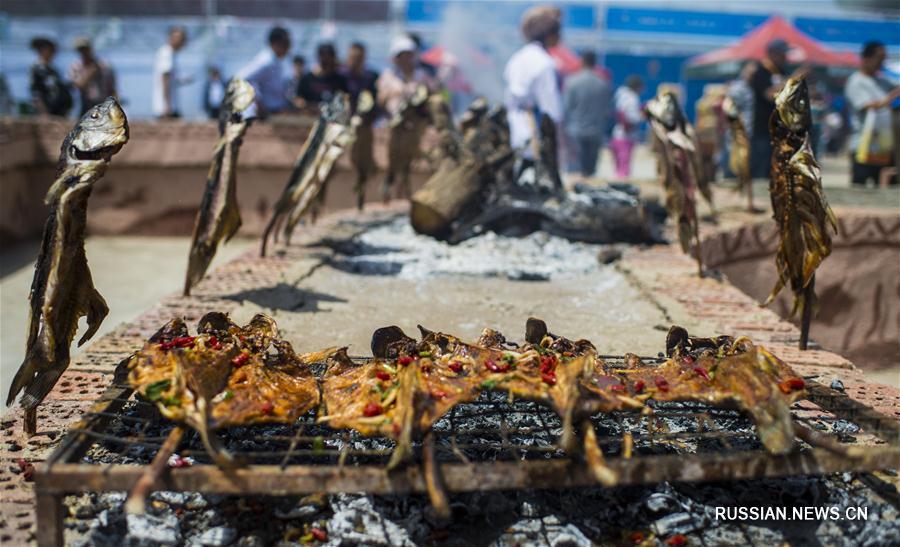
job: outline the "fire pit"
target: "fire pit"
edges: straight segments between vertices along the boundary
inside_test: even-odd
[[[249,466],[225,471],[212,464],[196,434],[186,434],[176,450],[177,456],[155,486],[160,490],[214,494],[267,495],[354,492],[382,495],[404,495],[425,492],[425,477],[419,464],[430,455],[439,465],[448,492],[486,492],[497,490],[568,489],[595,484],[584,466],[572,461],[556,444],[562,426],[554,412],[535,403],[509,400],[499,394],[485,394],[476,402],[458,406],[434,427],[434,455],[423,454],[422,444],[415,444],[415,464],[390,473],[383,469],[393,443],[384,439],[362,437],[354,432],[333,430],[316,422],[313,413],[291,425],[233,428],[219,433],[225,446]],[[652,415],[623,412],[597,416],[592,420],[609,466],[620,475],[619,486],[657,484],[663,482],[701,482],[871,471],[896,465],[900,454],[900,428],[895,421],[875,412],[839,392],[807,380],[811,401],[799,402],[793,410],[795,420],[832,438],[836,449],[864,440],[877,442],[856,459],[804,444],[788,456],[773,456],[762,450],[751,422],[737,412],[684,403],[656,404]],[[132,398],[132,392],[124,382],[125,366],[121,363],[112,386],[70,431],[36,477],[39,545],[62,544],[63,496],[77,492],[113,492],[129,490],[142,475],[175,426],[160,417],[152,405]],[[623,360],[617,356],[603,356],[609,363],[622,366]],[[626,436],[633,438],[633,449],[623,448]]]

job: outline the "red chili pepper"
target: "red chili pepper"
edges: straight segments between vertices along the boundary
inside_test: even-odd
[[[232,359],[232,364],[237,367],[243,366],[250,359],[250,355],[247,353],[242,353]]]
[[[690,364],[694,362],[695,360],[693,356],[689,355],[686,355],[682,358],[684,362]]]
[[[381,415],[384,411],[383,407],[379,404],[374,402],[370,402],[364,407],[363,413],[365,417],[371,417]]]
[[[382,370],[378,370],[375,374],[377,379],[381,380],[382,381],[390,381],[392,377],[390,373],[386,371]]]
[[[614,384],[610,386],[610,390],[613,391],[620,392],[625,391],[625,386],[621,384]]]
[[[405,366],[410,364],[414,361],[414,357],[404,355],[398,358],[398,364],[402,366]]]
[[[208,340],[208,345],[213,349],[217,350],[221,349],[221,344],[217,338],[216,336],[211,336]]]
[[[462,372],[463,368],[463,364],[458,361],[452,361],[448,366],[449,369],[453,372],[458,374],[458,373]]]
[[[790,393],[793,391],[801,390],[805,388],[805,383],[803,379],[798,377],[793,377],[795,378],[790,378],[783,381],[779,384],[779,388],[786,394]]]
[[[547,384],[551,386],[555,385],[557,382],[557,378],[554,372],[549,372],[547,373],[543,373],[541,376],[542,381]]]
[[[260,409],[263,414],[268,415],[272,414],[274,410],[274,405],[271,401],[266,401],[261,405]]]
[[[184,468],[189,467],[193,464],[189,460],[178,455],[175,455],[172,459],[170,463],[170,467],[177,468]]]
[[[642,380],[637,380],[634,384],[634,391],[637,393],[642,393],[644,390],[646,386],[645,382]]]
[[[318,542],[323,542],[327,541],[328,537],[327,532],[320,528],[314,527],[309,530],[311,534]]]
[[[510,367],[509,363],[503,362],[499,364],[492,360],[489,359],[485,361],[485,367],[490,371],[496,373],[500,373],[508,371]]]
[[[543,373],[551,372],[555,368],[557,364],[557,358],[553,355],[545,355],[541,356],[541,360],[540,371]]]
[[[24,459],[20,458],[16,461],[21,471],[23,478],[26,482],[32,482],[35,470],[34,465]]]
[[[682,534],[676,534],[665,540],[665,544],[668,545],[677,547],[687,545],[687,538]]]
[[[431,365],[426,363],[426,364],[421,365],[420,369],[421,367],[422,372],[429,373],[432,371],[432,367]]]
[[[447,393],[441,390],[434,390],[432,391],[431,392],[431,397],[435,399],[442,399],[446,397],[447,397]]]
[[[702,377],[705,381],[710,381],[710,377],[707,371],[704,367],[699,366],[695,366],[692,370],[698,375]]]
[[[160,343],[160,349],[165,350],[176,348],[185,348],[193,346],[196,337],[177,337],[167,342]]]
[[[660,376],[656,376],[654,380],[656,386],[660,391],[665,392],[669,391],[669,386],[668,382],[664,377]]]
[[[399,437],[401,433],[402,429],[399,423],[393,423],[392,426],[392,432],[394,437]]]
[[[638,544],[643,542],[645,538],[645,536],[642,532],[638,531],[634,532],[630,534],[630,539],[634,544]]]

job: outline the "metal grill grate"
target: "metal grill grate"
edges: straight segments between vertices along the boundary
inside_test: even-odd
[[[798,441],[799,448],[789,455],[775,456],[763,451],[752,422],[739,412],[692,403],[654,403],[652,414],[617,412],[591,418],[609,467],[619,475],[620,485],[655,484],[664,481],[707,481],[825,474],[843,471],[868,471],[897,465],[900,460],[900,429],[895,421],[807,378],[811,400],[797,403],[792,410],[796,423],[828,436],[845,447],[860,442],[874,445],[861,457],[853,459]],[[351,430],[335,430],[317,422],[314,411],[292,424],[238,427],[216,432],[226,448],[247,466],[226,472],[213,465],[195,431],[185,434],[176,450],[181,457],[194,459],[193,466],[172,470],[159,478],[157,489],[232,494],[302,494],[316,492],[367,492],[375,494],[405,494],[425,491],[422,443],[414,443],[414,464],[390,473],[384,470],[394,444],[389,439],[364,437]],[[503,393],[486,393],[476,402],[458,405],[433,426],[435,454],[446,489],[455,492],[577,487],[596,484],[584,465],[568,457],[557,444],[562,425],[553,411],[537,403],[510,399]],[[115,383],[72,429],[37,477],[39,520],[60,522],[62,495],[80,491],[107,492],[129,490],[155,456],[175,426],[160,416],[154,405],[134,398],[124,381],[124,364],[120,364]],[[623,441],[627,434],[633,439],[633,456],[622,457]],[[611,366],[623,365],[622,357],[603,356]]]

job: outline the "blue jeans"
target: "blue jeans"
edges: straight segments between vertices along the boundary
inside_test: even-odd
[[[599,153],[603,143],[603,138],[598,136],[575,136],[570,139],[573,144],[575,149],[575,153],[578,170],[583,177],[591,177],[595,174],[597,166]]]

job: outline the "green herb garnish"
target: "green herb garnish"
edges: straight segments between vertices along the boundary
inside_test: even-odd
[[[419,357],[431,357],[431,352],[429,351],[421,351],[418,353]]]
[[[150,384],[145,390],[144,396],[151,401],[158,401],[162,397],[162,393],[168,389],[171,385],[171,381],[168,379],[164,379]]]
[[[495,388],[498,384],[499,382],[496,380],[485,380],[481,382],[480,387],[483,389],[491,389]]]

